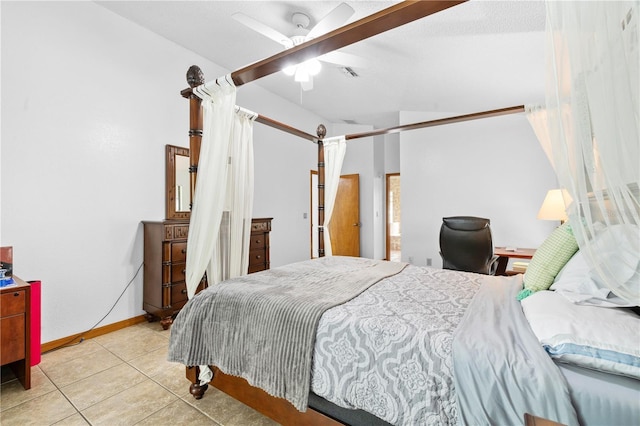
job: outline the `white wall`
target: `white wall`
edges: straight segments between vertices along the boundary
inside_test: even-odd
[[[490,219],[494,246],[538,247],[559,223],[537,220],[536,215],[548,190],[557,187],[556,177],[523,113],[404,132],[400,136],[400,158],[402,218],[402,259],[424,266],[428,257],[433,259],[433,266],[441,267],[442,263],[439,254],[439,231],[443,217],[462,215],[486,217]],[[401,124],[414,123],[459,114],[440,114],[412,112],[401,112]]]
[[[142,314],[142,273],[125,289],[143,260],[141,220],[160,220],[164,218],[164,145],[188,146],[188,103],[178,93],[187,86],[184,76],[189,65],[199,64],[209,79],[225,74],[225,70],[191,52],[116,15],[92,2],[1,2],[2,53],[1,208],[0,245],[13,245],[17,276],[27,280],[42,279],[42,342],[46,342],[79,333],[95,325],[108,311],[124,290],[121,301],[100,325],[104,325]],[[315,144],[255,124],[256,177],[255,217],[274,217],[271,241],[273,267],[309,257],[309,222],[301,217],[308,208],[308,172],[316,163]],[[312,133],[323,119],[250,84],[239,89],[238,104]]]

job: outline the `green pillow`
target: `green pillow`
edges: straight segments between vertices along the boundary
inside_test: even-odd
[[[524,289],[518,294],[517,299],[521,300],[537,291],[546,290],[551,286],[556,276],[565,264],[568,262],[578,249],[577,243],[568,222],[567,222],[555,229],[552,233],[536,251],[528,266],[524,276]]]

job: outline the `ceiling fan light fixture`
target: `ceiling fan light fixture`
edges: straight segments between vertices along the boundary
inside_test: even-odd
[[[288,66],[283,69],[284,74],[288,76],[293,76],[296,72],[297,66],[295,65],[291,65],[293,66]]]
[[[310,78],[309,74],[305,68],[301,66],[299,66],[296,71],[295,74],[294,80],[297,82],[308,82]]]
[[[303,63],[303,67],[306,68],[307,72],[311,75],[313,76],[317,75],[320,71],[322,67],[320,61],[314,58]]]

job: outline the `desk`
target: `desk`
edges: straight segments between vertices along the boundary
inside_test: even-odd
[[[507,275],[509,274],[506,269],[509,259],[509,258],[526,259],[531,259],[535,253],[537,249],[525,248],[517,248],[514,250],[508,250],[504,247],[494,247],[494,254],[498,256],[498,264],[495,275]]]

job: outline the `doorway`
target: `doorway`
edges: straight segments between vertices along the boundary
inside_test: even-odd
[[[359,217],[359,174],[341,175],[330,227],[333,255],[351,256],[360,257],[360,231],[361,225]],[[318,257],[318,215],[317,172],[311,170],[311,216],[311,258]]]
[[[386,215],[387,219],[386,228],[386,259],[392,261],[401,261],[401,210],[400,173],[391,173],[386,175]]]

